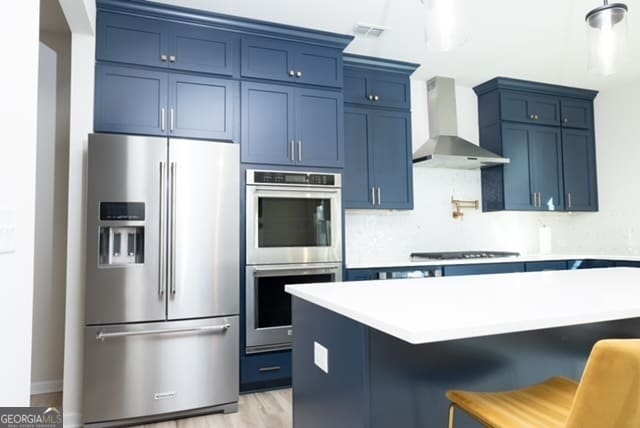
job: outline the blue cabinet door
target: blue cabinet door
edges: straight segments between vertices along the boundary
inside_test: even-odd
[[[394,209],[413,209],[413,201],[411,143],[410,113],[379,111],[369,111],[369,162],[373,179],[373,184],[378,201],[375,208]]]
[[[324,167],[344,167],[343,100],[341,92],[306,89],[295,89],[295,124],[296,146],[296,163],[302,165]]]
[[[167,110],[168,74],[163,72],[144,70],[139,69],[98,64],[96,68],[94,124],[95,131],[121,133],[151,135],[167,135]]]
[[[504,183],[500,183],[504,188],[504,208],[510,210],[535,210],[534,196],[531,186],[531,174],[529,157],[530,135],[528,125],[507,123],[503,123],[502,132],[503,155],[511,161],[503,167]]]
[[[561,106],[562,126],[570,128],[589,129],[593,129],[593,103],[591,100],[587,100],[568,98],[561,98]]]
[[[111,61],[141,65],[166,67],[169,53],[168,44],[168,24],[162,21],[100,11],[97,16],[96,59],[102,61]],[[167,60],[163,60],[163,55],[166,55]]]
[[[243,82],[241,86],[241,121],[242,125],[241,140],[241,156],[242,162],[255,163],[292,164],[295,162],[294,119],[294,89],[289,87],[256,83]]]
[[[371,269],[348,269],[346,275],[346,281],[359,281],[378,280],[378,271]]]
[[[565,202],[567,211],[598,211],[598,202],[596,176],[595,147],[592,130],[563,129],[562,136],[564,187],[566,198]]]
[[[342,50],[337,49],[299,44],[295,46],[294,57],[294,66],[296,73],[296,81],[302,83],[333,87],[342,87],[343,81]]]
[[[556,270],[567,270],[567,261],[542,261],[538,262],[525,262],[525,271],[528,272],[549,271]]]
[[[392,73],[378,72],[374,72],[372,76],[373,80],[371,85],[374,98],[372,105],[384,107],[390,107],[406,109],[410,109],[410,81],[407,75],[403,75]]]
[[[230,80],[179,74],[171,74],[169,80],[169,136],[179,137],[233,141],[238,133],[235,132],[237,120],[236,106],[238,93],[238,82]]]
[[[510,91],[506,90],[500,92],[501,114],[502,121],[503,120],[545,125],[560,125],[560,101],[559,97],[540,95],[515,91]]]
[[[174,24],[170,26],[169,39],[169,50],[170,58],[168,63],[170,68],[175,69],[232,76],[237,74],[237,69],[239,45],[239,37],[231,33],[193,25],[181,24]]]
[[[291,81],[295,78],[294,62],[293,57],[294,53],[291,44],[286,42],[271,39],[267,39],[255,37],[244,37],[241,43],[241,76],[246,77],[268,79],[272,80]]]
[[[492,264],[477,264],[444,266],[444,276],[478,275],[483,274],[524,272],[524,263],[494,263]]]
[[[559,128],[555,127],[529,126],[530,140],[529,148],[531,179],[531,190],[538,193],[538,205],[537,210],[542,211],[553,211],[564,210],[564,200],[562,170],[562,154],[561,133]]]
[[[345,165],[343,175],[343,204],[344,208],[374,208],[374,201],[372,193],[373,187],[370,175],[368,152],[369,130],[369,115],[367,110],[355,108],[345,107],[345,114],[344,127]]]
[[[259,389],[267,387],[271,384],[280,386],[290,384],[290,379],[292,374],[291,361],[291,351],[283,351],[281,352],[273,352],[261,354],[248,355],[241,358],[240,365],[240,375],[241,389],[244,391],[254,389]],[[278,380],[288,381],[286,383],[278,383]]]
[[[361,70],[345,67],[344,74],[344,85],[343,90],[345,103],[352,103],[370,105],[371,103],[367,96],[371,94],[371,73],[364,72]]]

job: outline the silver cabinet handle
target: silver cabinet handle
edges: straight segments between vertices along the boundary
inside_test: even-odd
[[[169,56],[169,61],[173,63],[174,62],[176,61],[176,56],[172,55]]]
[[[290,157],[291,161],[295,161],[295,142],[296,141],[292,140],[290,142]]]
[[[281,366],[272,366],[268,367],[262,367],[257,370],[260,372],[268,372],[277,371],[281,369]]]
[[[541,205],[541,192],[537,192],[537,205],[540,209]]]
[[[371,191],[372,205],[376,206],[376,198],[375,191],[375,187],[371,187]]]
[[[168,56],[165,54],[161,54],[160,59],[161,57],[161,61],[166,62],[168,60]]]
[[[174,112],[174,108],[171,108],[170,111],[170,132],[173,132],[174,130],[174,116],[175,116]]]
[[[297,78],[301,78],[303,75],[302,71],[296,71],[296,76]]]
[[[531,195],[533,202],[532,200],[532,205],[535,207],[537,207],[537,199],[536,192],[533,192]]]
[[[302,161],[302,141],[300,140],[298,140],[298,161]]]
[[[292,70],[289,70],[288,74],[290,77],[294,77],[296,75],[295,70],[291,69]]]
[[[166,110],[163,106],[161,109],[161,131],[165,131],[166,127]]]
[[[172,161],[171,166],[171,215],[170,220],[171,224],[170,243],[170,291],[172,295],[176,295],[176,264],[175,266],[176,258],[176,201],[177,197],[176,193],[177,171],[177,163]]]
[[[368,95],[367,98],[368,100],[372,101],[374,100],[374,96],[372,95]]]
[[[572,197],[571,192],[568,192],[567,195],[567,200],[568,208],[572,208]]]
[[[164,295],[166,287],[166,211],[166,180],[165,182],[166,174],[166,162],[160,162],[160,250],[159,259],[160,257],[159,266],[159,288],[158,292],[160,296]]]
[[[378,205],[381,205],[381,188],[379,187],[377,187],[377,195]]]
[[[165,329],[149,330],[127,331],[106,333],[100,330],[96,336],[96,340],[103,341],[106,339],[112,338],[136,336],[157,335],[183,333],[225,333],[231,326],[230,322],[221,325],[215,326],[192,327],[184,328]]]
[[[381,98],[377,95],[374,95],[373,100],[375,101],[379,101],[380,99]]]

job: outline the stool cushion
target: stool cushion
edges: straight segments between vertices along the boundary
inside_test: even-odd
[[[474,392],[453,390],[446,393],[448,399],[462,409],[483,423],[494,428],[564,428],[578,387],[578,383],[565,377],[554,377],[539,384],[516,390],[499,392]]]

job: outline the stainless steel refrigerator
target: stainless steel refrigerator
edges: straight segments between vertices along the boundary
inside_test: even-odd
[[[84,352],[83,423],[110,425],[191,414],[237,410],[239,375],[239,149],[237,144],[162,138],[93,134],[89,136],[88,165],[87,247]]]

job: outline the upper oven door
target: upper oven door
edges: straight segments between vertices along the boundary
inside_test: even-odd
[[[337,188],[323,189],[290,186],[247,186],[246,217],[247,245],[247,265],[264,264],[338,262],[342,262],[342,233],[341,190]]]

